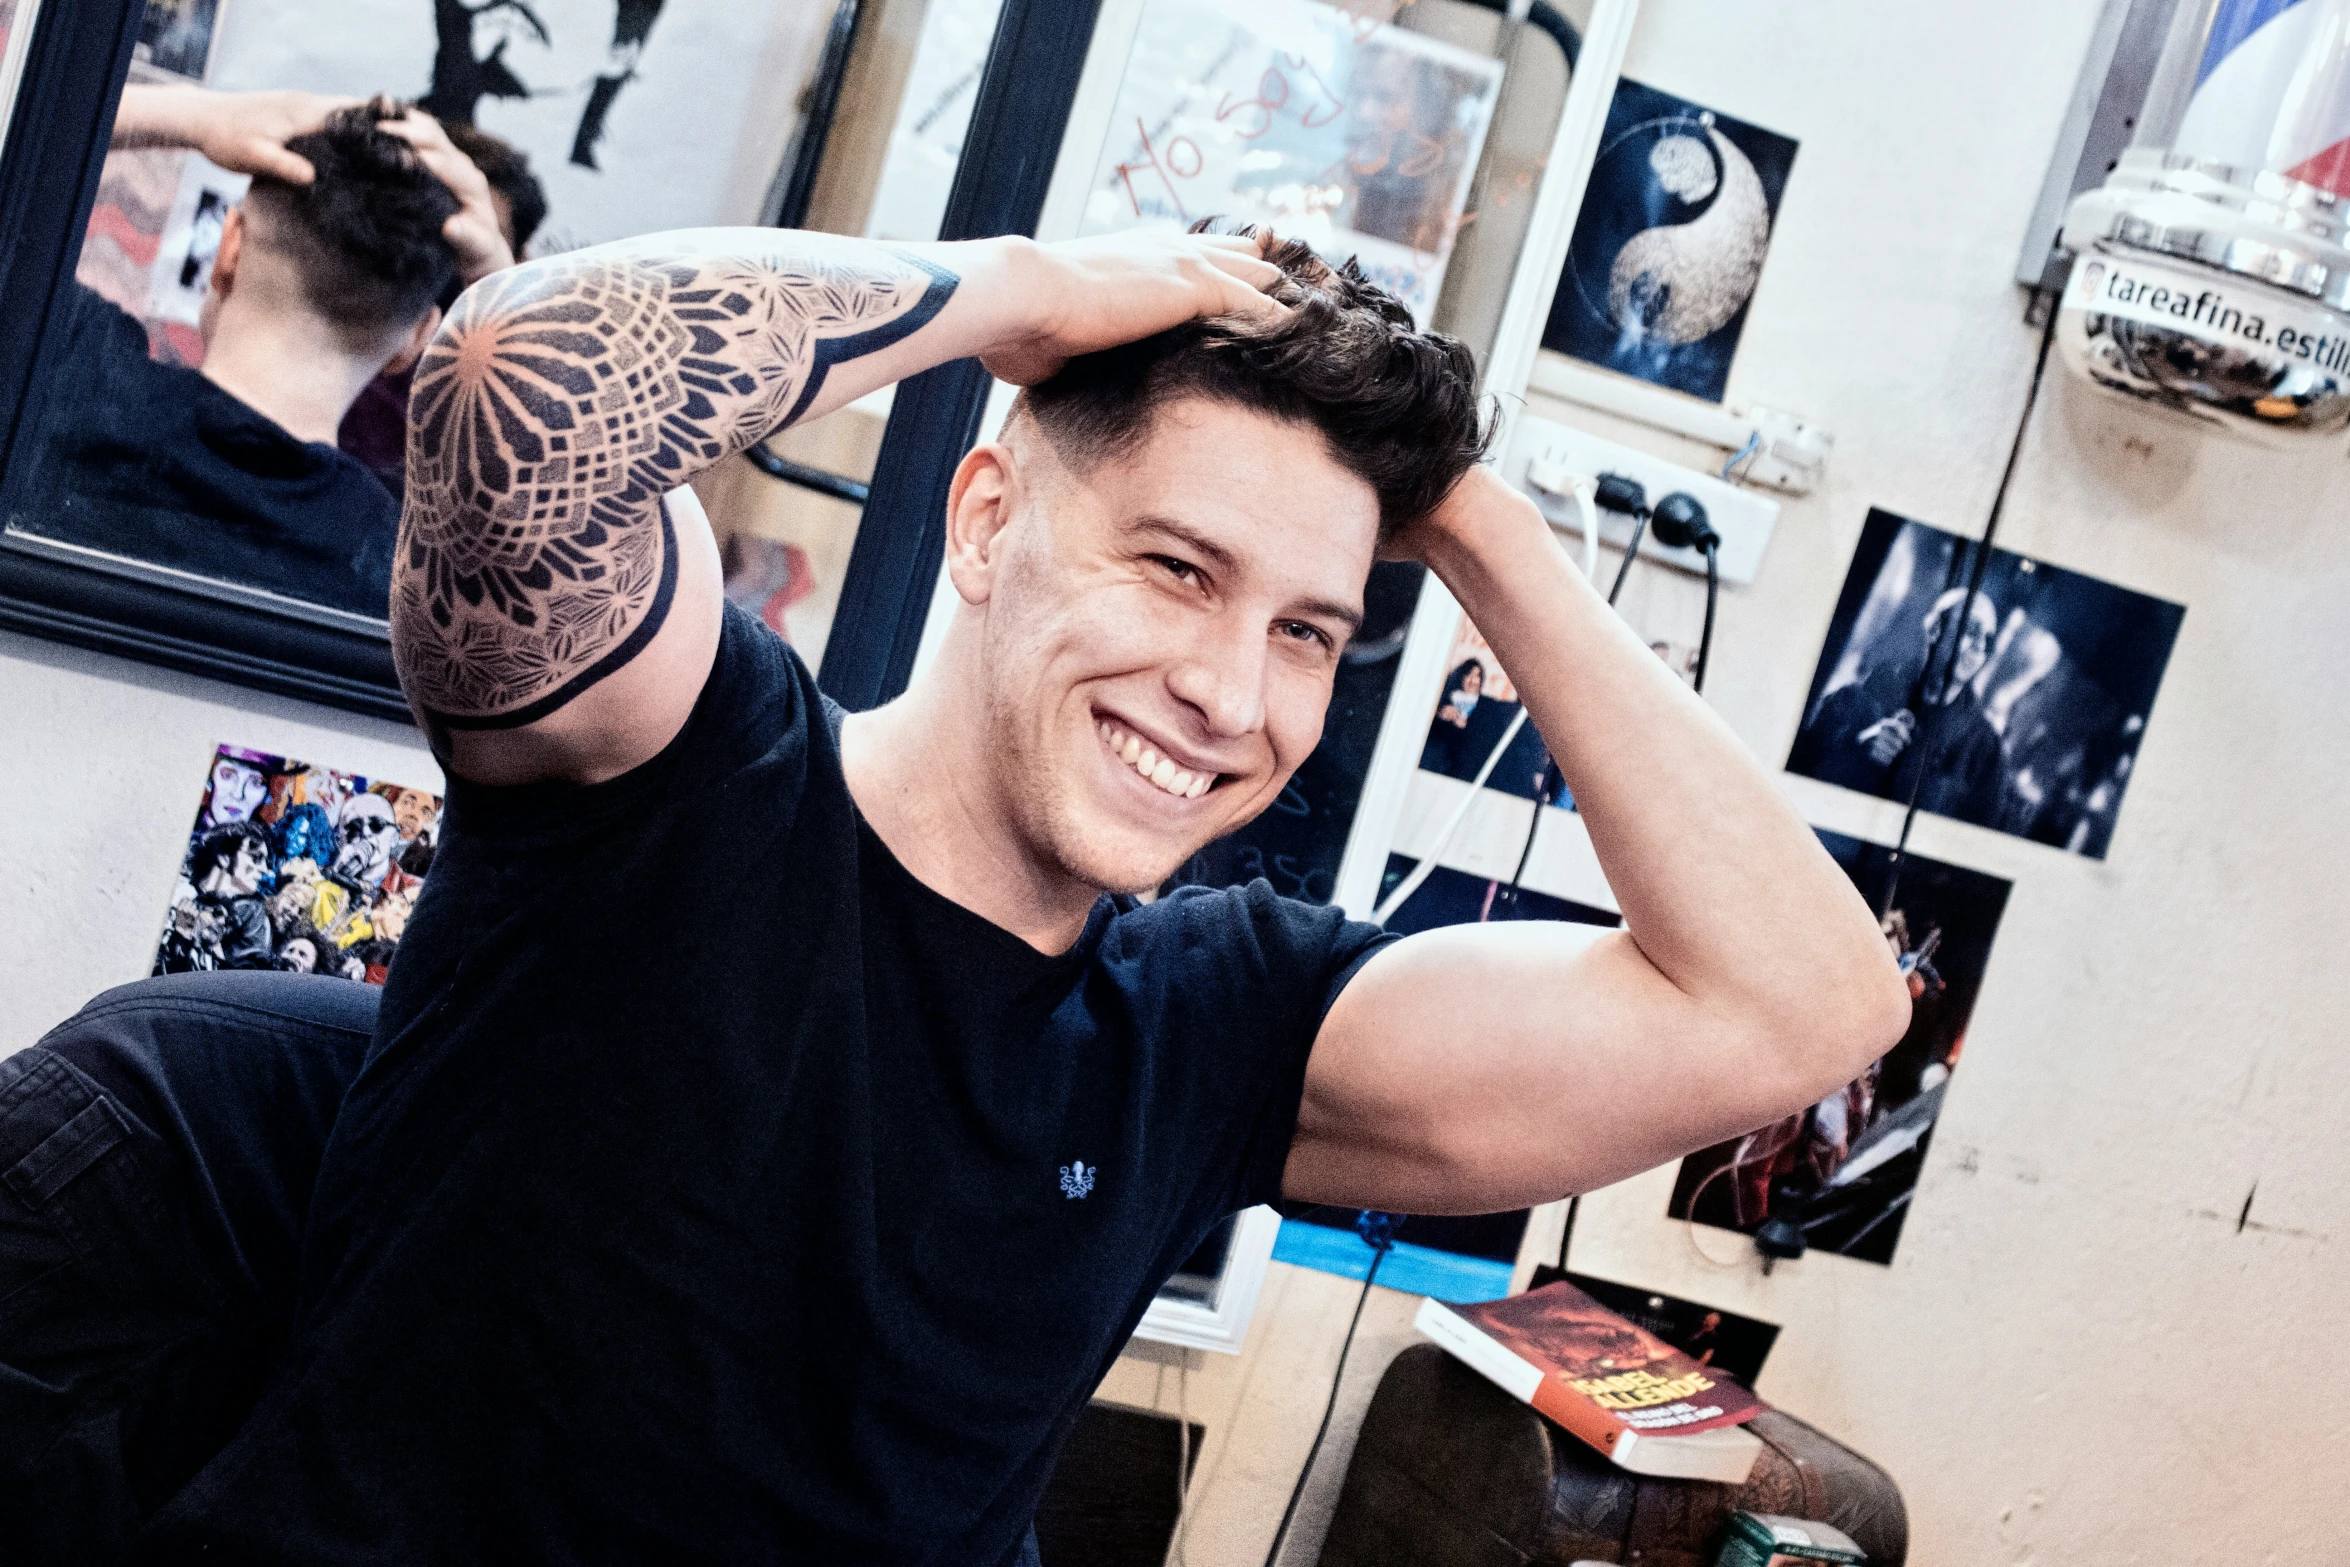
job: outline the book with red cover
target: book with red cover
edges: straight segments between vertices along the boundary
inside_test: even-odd
[[[1457,1306],[1426,1300],[1415,1321],[1417,1328],[1460,1359],[1624,1468],[1655,1475],[1743,1484],[1762,1445],[1743,1425],[1769,1407],[1730,1378],[1706,1368],[1562,1282],[1502,1300]]]

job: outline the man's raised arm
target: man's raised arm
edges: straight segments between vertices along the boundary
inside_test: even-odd
[[[420,363],[411,399],[407,497],[392,591],[393,647],[404,687],[446,765],[480,782],[608,778],[654,755],[685,722],[714,657],[722,598],[715,543],[684,482],[783,427],[944,361],[978,355],[1006,379],[1037,380],[1068,356],[1138,338],[1196,316],[1273,307],[1256,289],[1278,276],[1248,239],[1135,235],[1049,248],[1016,239],[895,247],[808,233],[758,229],[673,232],[565,254],[500,272],[465,293]]]
[[[1542,920],[1456,927],[1415,934],[1375,955],[1335,1002],[1315,1042],[1285,1187],[1290,1197],[1418,1213],[1496,1212],[1590,1190],[1798,1110],[1852,1079],[1897,1041],[1910,1013],[1907,990],[1864,902],[1732,733],[1634,635],[1573,568],[1533,505],[1481,467],[1403,541],[1453,590],[1508,670],[1560,766],[1626,922],[1620,933]]]

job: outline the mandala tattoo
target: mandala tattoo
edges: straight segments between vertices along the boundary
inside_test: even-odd
[[[470,291],[419,364],[411,398],[409,476],[393,605],[404,684],[439,726],[506,729],[542,718],[632,659],[661,627],[675,585],[678,560],[664,495],[694,474],[798,418],[819,394],[829,367],[899,342],[935,316],[956,287],[954,274],[894,252],[859,256],[656,262],[597,254],[533,264],[493,276]]]

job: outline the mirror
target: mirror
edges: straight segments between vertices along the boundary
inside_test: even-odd
[[[38,306],[39,354],[8,456],[0,522],[0,598],[51,600],[51,614],[8,617],[54,634],[69,613],[78,639],[384,715],[404,714],[390,670],[386,613],[403,469],[408,367],[469,276],[439,232],[453,199],[364,111],[354,127],[322,128],[326,113],[381,96],[436,116],[454,149],[487,179],[507,250],[532,259],[659,229],[780,222],[862,232],[907,70],[905,39],[924,8],[898,0],[729,7],[711,0],[152,0],[138,12],[126,83],[69,276]],[[888,407],[886,397],[801,429],[695,482],[726,554],[729,595],[820,662]],[[829,139],[846,80],[865,83],[843,136]],[[288,167],[287,138],[310,155]]]

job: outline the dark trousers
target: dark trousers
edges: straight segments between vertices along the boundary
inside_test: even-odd
[[[0,1061],[0,1567],[94,1566],[122,1557],[141,1523],[224,1445],[250,1410],[284,1343],[302,1215],[335,1105],[363,1055],[375,999],[365,986],[285,975],[223,973],[156,979],[108,993],[38,1044]]]

